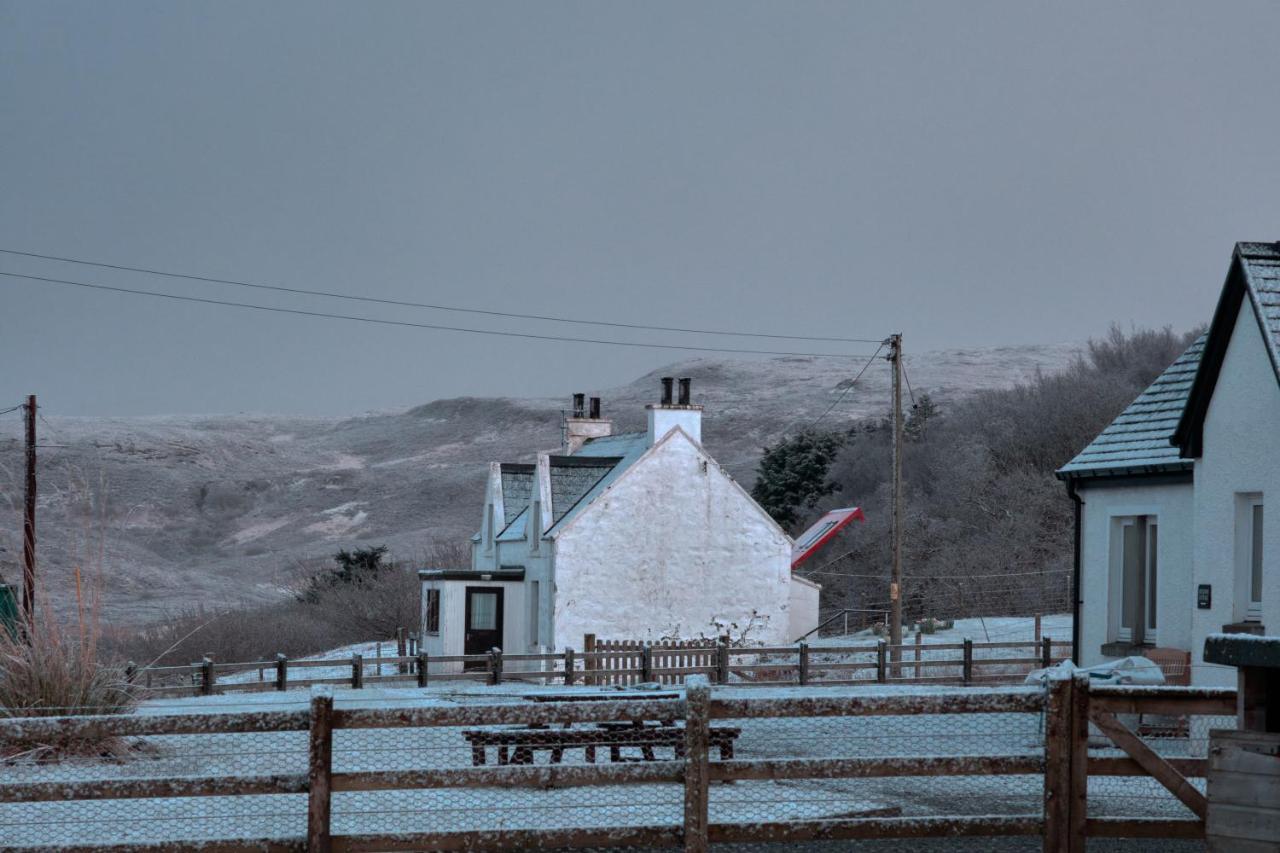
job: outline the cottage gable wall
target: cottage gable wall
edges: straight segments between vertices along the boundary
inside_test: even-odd
[[[1237,606],[1236,546],[1237,494],[1255,492],[1264,495],[1264,571],[1262,623],[1271,633],[1280,630],[1280,531],[1280,388],[1250,299],[1243,300],[1204,422],[1204,447],[1195,469],[1195,504],[1197,537],[1195,545],[1196,581],[1213,585],[1213,609],[1194,611],[1195,629],[1193,652],[1198,660],[1205,635],[1241,618]],[[1209,670],[1209,677],[1214,683],[1234,684],[1234,670],[1224,669],[1220,672]]]
[[[584,633],[655,641],[664,636],[715,636],[718,624],[737,623],[727,631],[736,635],[752,621],[752,610],[759,612],[749,638],[770,643],[787,643],[791,541],[766,513],[682,430],[672,430],[556,535],[554,569],[555,598],[554,625],[556,646],[580,647]]]

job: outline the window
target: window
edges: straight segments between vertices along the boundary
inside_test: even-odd
[[[1236,600],[1235,621],[1261,622],[1264,557],[1264,512],[1263,499],[1260,493],[1237,494],[1236,567]]]
[[[440,591],[437,589],[427,589],[426,622],[425,630],[427,634],[439,635],[440,608]]]
[[[1112,554],[1112,583],[1113,635],[1116,640],[1137,645],[1154,645],[1157,639],[1158,589],[1158,524],[1156,515],[1116,517],[1113,521]]]
[[[536,648],[539,644],[540,586],[539,580],[530,582],[528,592],[528,625],[529,645]]]
[[[489,631],[497,629],[497,610],[498,594],[490,592],[478,592],[471,595],[471,620],[467,630],[478,631]]]

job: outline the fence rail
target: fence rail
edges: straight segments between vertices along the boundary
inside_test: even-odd
[[[651,645],[637,641],[599,640],[587,634],[582,652],[570,648],[561,653],[505,654],[499,648],[479,655],[431,655],[417,650],[413,654],[367,657],[355,653],[348,659],[290,659],[281,654],[271,661],[220,663],[208,658],[190,665],[127,669],[130,680],[146,697],[268,691],[327,684],[359,688],[375,684],[428,685],[435,681],[471,681],[496,685],[506,681],[593,686],[656,683],[678,686],[690,675],[704,675],[717,684],[774,686],[897,683],[971,686],[1019,683],[1030,670],[1049,667],[1071,657],[1071,643],[1047,638],[1018,642],[988,642],[924,643],[918,634],[915,642],[893,645],[883,642],[842,646],[800,644],[768,647],[734,646],[722,640],[665,641]],[[341,676],[316,675],[309,671],[319,668],[344,670]],[[257,671],[257,682],[237,678]]]

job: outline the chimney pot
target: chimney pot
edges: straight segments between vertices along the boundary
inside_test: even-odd
[[[590,397],[589,419],[600,419],[601,415],[601,401],[599,397]]]
[[[582,393],[574,393],[572,399],[572,405],[573,417],[580,418],[584,416],[585,407],[584,405],[585,395]]]
[[[678,403],[681,405],[690,405],[690,392],[691,378],[679,378],[679,390]]]
[[[662,377],[661,382],[662,386],[661,405],[668,406],[672,405],[673,399],[673,385],[674,381],[673,377]]]

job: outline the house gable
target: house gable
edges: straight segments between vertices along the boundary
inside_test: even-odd
[[[1247,301],[1264,343],[1273,376],[1280,388],[1280,243],[1238,243],[1209,331],[1200,365],[1179,423],[1172,439],[1182,458],[1192,459],[1201,457],[1204,447],[1204,423],[1242,307]]]

